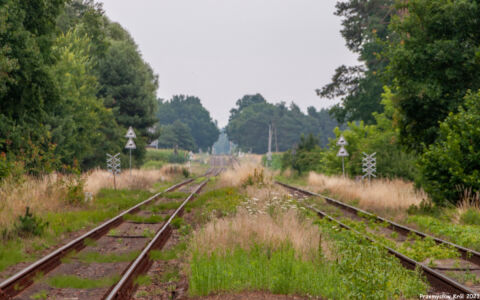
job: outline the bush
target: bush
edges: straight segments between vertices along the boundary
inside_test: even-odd
[[[19,235],[24,236],[32,235],[37,236],[41,235],[44,231],[48,225],[48,222],[45,222],[41,219],[32,214],[29,207],[26,207],[26,211],[24,216],[19,216],[17,224],[15,226],[15,230]]]
[[[465,102],[456,114],[450,113],[448,117],[440,124],[440,130],[438,138],[435,143],[429,146],[424,152],[420,161],[421,178],[417,181],[431,197],[434,202],[438,204],[445,204],[447,201],[453,204],[457,204],[462,196],[463,190],[471,190],[474,194],[480,190],[480,93],[474,94],[469,92],[465,98]]]

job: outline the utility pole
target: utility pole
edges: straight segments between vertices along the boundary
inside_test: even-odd
[[[272,158],[271,148],[272,140],[272,125],[270,122],[269,126],[269,130],[268,143],[268,149],[267,158],[268,162],[271,162]]]
[[[279,151],[278,147],[277,134],[277,130],[276,123],[273,124],[274,134],[275,141],[276,153],[280,152]]]

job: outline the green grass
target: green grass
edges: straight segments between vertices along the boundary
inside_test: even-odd
[[[128,214],[124,215],[123,219],[128,221],[140,223],[159,223],[163,222],[165,218],[164,216],[156,215],[151,215],[147,217],[137,215],[133,214]]]
[[[435,241],[431,238],[422,238],[413,233],[408,236],[407,240],[402,243],[397,243],[392,240],[393,239],[391,235],[386,236],[379,233],[381,227],[389,226],[388,224],[378,223],[371,219],[367,224],[361,221],[355,221],[348,218],[342,218],[341,221],[345,224],[366,235],[380,243],[393,249],[417,261],[422,262],[428,259],[435,259],[458,258],[460,253],[450,246],[435,243]],[[375,233],[367,231],[367,227],[375,231]]]
[[[141,275],[134,279],[134,285],[141,286],[143,286],[150,285],[152,280],[151,279],[148,275]]]
[[[305,261],[298,258],[293,247],[288,244],[276,249],[263,245],[256,245],[247,250],[238,247],[224,254],[215,252],[209,254],[193,252],[190,264],[189,292],[191,296],[203,296],[213,293],[232,292],[238,292],[246,290],[265,290],[277,294],[296,294],[304,296],[320,296],[332,299],[389,299],[403,297],[410,298],[427,291],[426,284],[421,280],[418,273],[405,270],[399,262],[377,247],[366,245],[353,240],[354,244],[348,246],[342,245],[338,248],[342,260],[334,261],[327,261],[320,256],[314,261]]]
[[[477,210],[471,209],[469,209],[461,215],[461,220],[464,224],[471,225],[480,225],[480,212]]]
[[[148,210],[154,213],[158,213],[167,210],[177,209],[181,204],[183,202],[167,202],[165,203],[161,203],[154,205],[148,207]]]
[[[107,287],[111,286],[118,282],[121,276],[118,275],[96,279],[82,278],[77,276],[71,275],[59,275],[48,278],[47,282],[51,287],[58,288],[88,289],[100,288]]]
[[[142,165],[142,169],[148,169],[146,170],[155,169],[160,169],[167,163],[163,161],[157,161],[151,160],[146,162]]]
[[[42,236],[26,239],[19,238],[2,242],[0,249],[0,271],[1,271],[12,265],[22,262],[27,262],[32,261],[38,257],[32,254],[48,248],[56,244],[60,241],[69,233],[92,227],[108,219],[113,217],[122,211],[150,197],[152,193],[140,190],[117,190],[103,189],[97,195],[93,203],[78,210],[58,212],[50,212],[40,217],[50,224]]]
[[[187,244],[184,242],[180,242],[171,249],[165,250],[152,250],[149,255],[152,260],[156,260],[163,261],[175,259],[179,257],[183,253],[184,253],[187,248]]]
[[[475,250],[480,251],[480,226],[476,225],[471,225],[455,224],[431,216],[423,215],[416,215],[407,217],[407,222],[416,224],[422,231],[429,232],[439,237],[444,238],[452,242]]]
[[[201,208],[201,212],[198,210],[195,217],[201,221],[207,221],[213,213],[218,217],[223,217],[232,214],[236,212],[236,207],[244,200],[244,196],[235,188],[231,187],[225,187],[206,192],[200,195],[192,201],[186,205],[186,210],[189,211],[192,209]]]
[[[112,253],[114,254],[103,254],[96,252],[82,252],[77,255],[76,258],[81,261],[87,263],[109,263],[124,262],[133,261],[138,255],[140,251],[134,251],[126,253],[118,254]]]

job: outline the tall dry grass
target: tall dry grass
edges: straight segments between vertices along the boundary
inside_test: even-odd
[[[148,189],[152,187],[154,183],[161,181],[170,180],[173,175],[179,172],[175,166],[167,165],[159,169],[154,169],[150,170],[146,169],[133,169],[130,176],[130,170],[124,170],[121,174],[117,175],[115,180],[117,189]],[[95,195],[103,188],[114,188],[113,175],[105,170],[98,169],[88,173],[85,184],[84,190]]]
[[[11,227],[18,216],[24,214],[27,206],[31,208],[36,213],[43,213],[49,211],[57,211],[65,206],[65,199],[68,192],[64,182],[69,179],[68,176],[53,174],[40,179],[27,177],[19,182],[7,178],[0,186],[0,228],[6,229]]]
[[[322,250],[327,248],[323,244],[318,227],[313,225],[307,220],[302,220],[298,215],[296,211],[291,210],[273,217],[267,214],[252,215],[241,209],[235,216],[216,220],[209,223],[204,227],[196,231],[193,236],[191,243],[191,248],[204,253],[210,253],[214,251],[219,251],[222,253],[240,247],[244,249],[248,249],[256,244],[261,244],[268,245],[274,248],[279,247],[290,242],[296,251],[302,258],[307,259],[314,257],[318,254],[320,243],[322,243]]]
[[[36,214],[42,214],[48,212],[55,212],[74,208],[67,202],[68,184],[75,178],[71,176],[54,173],[41,178],[37,178],[25,176],[20,180],[6,179],[0,184],[0,229],[11,228],[18,216],[24,214],[27,206]],[[156,182],[170,179],[175,169],[170,166],[166,166],[160,170],[132,170],[132,176],[130,176],[129,171],[125,171],[117,177],[117,188],[122,189],[147,189],[152,187]],[[104,170],[94,170],[83,175],[85,182],[84,191],[92,193],[94,195],[103,188],[113,188],[113,179],[111,174]]]
[[[419,205],[423,199],[428,199],[425,192],[416,190],[411,182],[407,182],[399,179],[378,179],[374,180],[370,183],[366,182],[352,180],[348,178],[344,178],[339,176],[329,176],[318,174],[314,172],[310,172],[308,179],[309,187],[317,190],[326,191],[344,200],[349,201],[358,200],[358,206],[365,209],[377,211],[388,210],[404,210],[413,205]]]
[[[240,163],[225,171],[221,173],[218,182],[218,187],[239,187],[245,184],[249,178],[257,180],[261,177],[264,184],[271,184],[273,180],[273,174],[270,170],[266,169],[259,163],[248,161],[241,161]]]

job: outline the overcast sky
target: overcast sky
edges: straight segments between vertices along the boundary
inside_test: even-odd
[[[107,16],[128,30],[138,44],[144,58],[159,76],[158,98],[168,99],[175,94],[196,95],[222,128],[227,124],[230,110],[238,99],[247,94],[261,93],[269,102],[294,101],[305,111],[308,106],[319,108],[332,106],[332,100],[318,98],[314,91],[330,81],[336,67],[342,64],[351,65],[358,64],[356,56],[347,49],[340,33],[340,18],[333,15],[335,0],[125,0],[102,0]]]

